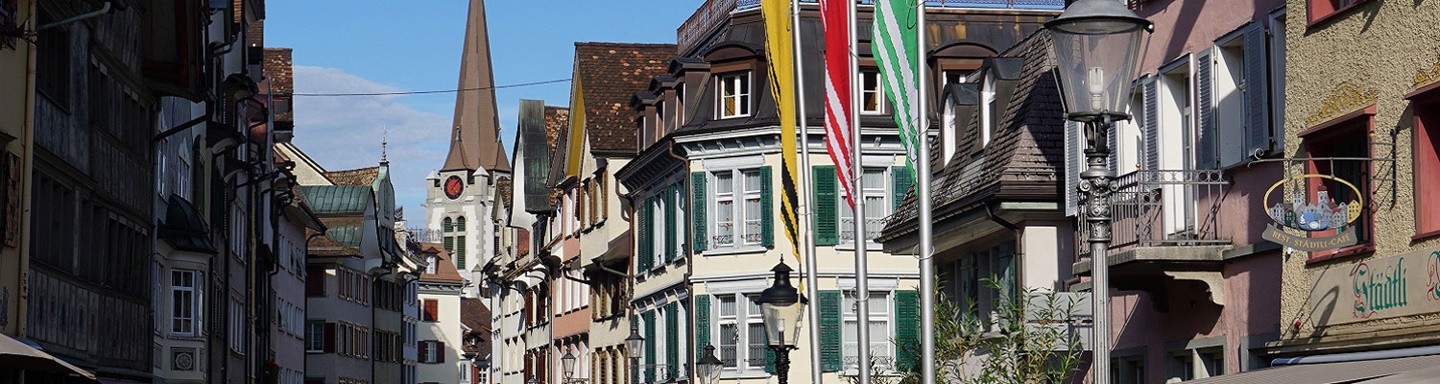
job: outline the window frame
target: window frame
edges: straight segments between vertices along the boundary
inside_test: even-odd
[[[760,361],[753,363],[749,357],[750,350],[758,345],[762,350],[765,348],[764,341],[750,340],[749,333],[751,327],[757,325],[763,328],[763,318],[759,312],[751,313],[752,298],[759,292],[733,292],[727,293],[715,294],[715,321],[711,322],[717,345],[717,357],[722,357],[722,378],[746,378],[761,375],[767,376],[763,354]],[[726,366],[723,361],[724,347],[721,328],[727,325],[735,327],[736,334],[731,347],[735,349],[734,366]],[[733,300],[734,307],[733,314],[726,317],[721,309],[726,298]]]
[[[1317,144],[1340,141],[1338,138],[1359,134],[1366,139],[1366,157],[1371,157],[1375,155],[1374,127],[1377,108],[1374,104],[1332,119],[1301,132],[1297,135],[1302,141],[1305,156],[1310,158],[1325,157],[1332,157],[1316,148]],[[1333,250],[1308,252],[1306,265],[1359,255],[1372,254],[1375,250],[1374,192],[1372,179],[1376,170],[1372,162],[1364,162],[1366,176],[1360,180],[1349,180],[1364,196],[1362,207],[1363,212],[1355,224],[1366,225],[1365,237],[1357,244]],[[1320,173],[1317,161],[1311,160],[1305,163],[1306,173],[1313,174]],[[1305,184],[1308,194],[1315,190],[1317,186],[1312,179]],[[1327,174],[1334,174],[1332,168]]]
[[[869,189],[865,187],[863,176],[860,184],[861,198],[879,197],[879,204],[884,207],[884,214],[875,219],[883,223],[884,219],[894,213],[892,198],[893,181],[890,167],[874,166],[863,166],[866,175],[873,171],[878,171],[881,188],[877,189]],[[846,219],[854,220],[856,216],[846,199],[839,197],[838,191],[836,202],[838,207],[836,212],[837,228],[836,234],[838,241],[836,247],[844,249],[855,248],[854,222],[852,221],[846,226]],[[877,226],[870,225],[871,218],[867,217],[866,233],[874,231],[877,237],[884,224]],[[879,243],[867,237],[866,244],[872,249],[879,249]],[[864,207],[868,210],[873,202],[866,199]],[[851,235],[848,240],[843,237],[848,230]]]
[[[1412,186],[1414,190],[1414,234],[1411,239],[1417,241],[1440,236],[1440,201],[1425,199],[1426,194],[1436,194],[1440,189],[1440,161],[1433,161],[1422,162],[1419,158],[1420,153],[1440,157],[1440,125],[1440,98],[1440,83],[1434,83],[1406,96],[1412,101],[1411,106],[1413,112],[1412,147]],[[1422,223],[1421,217],[1430,218],[1430,223]]]
[[[861,93],[859,110],[861,115],[885,115],[888,110],[887,98],[884,90],[883,75],[877,68],[870,67],[860,69],[857,78],[859,80]],[[876,109],[869,109],[867,105],[866,97],[873,93],[876,98]],[[867,83],[873,75],[874,83],[874,89],[869,88]]]
[[[731,72],[719,73],[715,75],[716,93],[716,101],[714,115],[717,120],[747,117],[751,116],[753,112],[753,99],[755,92],[753,71],[746,69]],[[727,114],[724,109],[725,103],[729,99],[735,99],[736,110],[734,114]],[[726,94],[725,87],[733,81],[736,94]]]
[[[323,320],[306,320],[304,333],[305,339],[304,341],[306,353],[324,353],[325,323]]]
[[[875,373],[881,374],[894,373],[898,363],[898,346],[892,342],[896,334],[896,310],[894,306],[895,290],[875,290],[871,289],[870,294],[870,299],[878,294],[883,296],[885,313],[876,313],[875,305],[870,306],[870,323],[884,323],[885,334],[878,336],[873,332],[869,335],[872,353],[871,358],[881,357],[891,359],[890,365]],[[846,346],[853,343],[858,350],[858,341],[846,341],[846,334],[844,330],[855,329],[859,321],[858,309],[854,305],[859,303],[853,295],[858,291],[852,288],[841,291],[842,296],[840,312],[842,372],[849,374],[853,368],[858,371],[858,366],[852,365],[846,362],[848,358],[855,357],[858,364],[858,356],[846,356]],[[878,356],[873,353],[875,344],[887,344],[889,349],[889,356]],[[847,308],[845,304],[848,300],[852,305]],[[882,316],[878,321],[876,315]]]
[[[200,284],[205,281],[200,271],[175,268],[170,271],[170,320],[169,334],[183,336],[199,336],[201,316],[197,315],[203,313],[203,297]],[[188,308],[189,319],[181,319],[175,311],[177,296],[183,292],[188,292],[189,297],[185,304]],[[179,276],[189,276],[190,286],[177,286],[175,279]],[[180,320],[188,321],[189,331],[177,331],[176,326]]]
[[[1370,0],[1355,0],[1349,4],[1336,4],[1334,0],[1305,0],[1308,23],[1306,28],[1312,28],[1317,26],[1361,6],[1370,2]]]

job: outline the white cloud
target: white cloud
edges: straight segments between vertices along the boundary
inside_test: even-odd
[[[448,148],[450,117],[417,110],[408,103],[405,96],[355,96],[335,97],[297,96],[294,103],[295,133],[294,143],[330,171],[375,166],[380,158],[382,136],[388,131],[388,157],[398,205],[406,208],[409,221],[423,223],[425,213],[422,206],[426,193],[425,176],[441,165]],[[378,83],[332,67],[294,66],[295,93],[369,93],[402,91],[399,87]]]

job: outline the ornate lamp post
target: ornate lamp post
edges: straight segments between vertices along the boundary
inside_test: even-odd
[[[576,358],[571,351],[567,350],[567,353],[561,358],[562,362],[562,367],[564,374],[565,383],[575,382],[574,375]]]
[[[1086,142],[1085,156],[1088,169],[1080,174],[1082,181],[1078,186],[1089,231],[1088,239],[1092,264],[1092,302],[1094,306],[1093,377],[1096,384],[1110,383],[1108,300],[1108,253],[1111,224],[1109,198],[1115,189],[1114,176],[1106,165],[1111,149],[1107,147],[1109,126],[1114,122],[1131,118],[1126,112],[1129,99],[1129,85],[1134,76],[1142,34],[1153,30],[1152,22],[1139,17],[1118,0],[1079,0],[1069,5],[1061,15],[1045,24],[1051,34],[1064,101],[1067,119],[1082,123]]]
[[[793,270],[782,261],[773,268],[775,280],[772,286],[764,290],[754,301],[760,306],[768,347],[776,353],[776,372],[779,384],[788,384],[789,352],[795,349],[800,315],[804,304],[796,288],[790,284],[790,274]]]
[[[632,362],[632,375],[634,384],[638,384],[640,376],[640,361],[643,356],[643,349],[645,338],[638,333],[638,324],[632,324],[631,330],[631,334],[625,339],[626,347]]]
[[[723,369],[723,362],[716,357],[715,352],[715,347],[712,345],[706,345],[705,350],[705,355],[696,361],[696,374],[699,384],[716,384],[719,377]]]

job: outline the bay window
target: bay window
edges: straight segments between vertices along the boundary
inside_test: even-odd
[[[201,295],[197,293],[199,283],[203,281],[198,271],[178,269],[173,269],[171,275],[171,333],[176,335],[193,336],[197,334],[197,325],[198,321],[196,314],[200,312]]]

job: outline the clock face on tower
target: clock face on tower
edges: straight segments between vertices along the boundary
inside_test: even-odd
[[[445,195],[452,200],[458,199],[464,190],[464,185],[461,179],[457,176],[449,176],[443,185]]]

